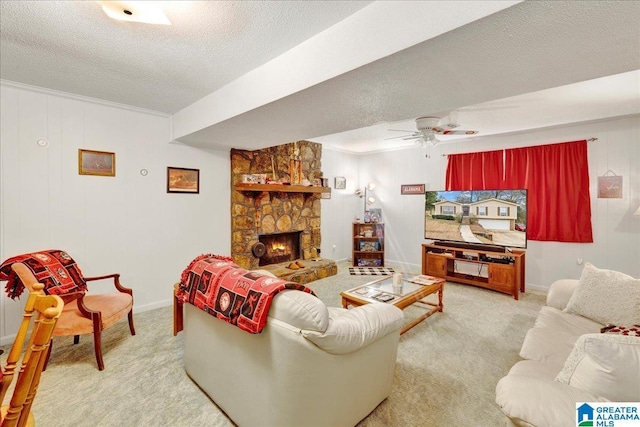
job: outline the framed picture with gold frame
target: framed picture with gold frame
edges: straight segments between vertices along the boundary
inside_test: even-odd
[[[78,172],[80,175],[115,176],[115,153],[111,152],[97,151],[94,150],[78,149]]]
[[[172,167],[167,167],[167,193],[186,193],[199,194],[199,169],[195,169]]]

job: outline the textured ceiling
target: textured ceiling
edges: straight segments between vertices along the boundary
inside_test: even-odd
[[[640,2],[617,1],[595,2],[557,1],[497,2],[363,2],[357,1],[161,2],[172,26],[154,26],[110,20],[96,2],[24,1],[0,1],[0,75],[1,79],[110,101],[173,115],[174,138],[181,142],[205,147],[254,149],[306,138],[350,152],[365,152],[410,144],[405,141],[384,141],[395,134],[389,128],[413,130],[413,118],[426,115],[443,116],[456,109],[460,125],[481,131],[478,136],[640,113]],[[266,72],[286,56],[291,68],[306,65],[300,76]],[[268,97],[259,98],[265,87],[272,89]],[[314,45],[321,54],[309,59]],[[328,72],[313,80],[315,70]],[[367,57],[363,52],[377,52],[391,51]]]
[[[100,4],[93,1],[4,1],[0,1],[0,75],[2,79],[43,87],[167,113],[174,113],[297,45],[310,37],[368,5],[369,1],[176,1],[160,2],[172,26],[150,25],[112,20],[103,12]]]

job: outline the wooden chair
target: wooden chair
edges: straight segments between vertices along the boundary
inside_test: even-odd
[[[78,344],[80,335],[92,333],[94,340],[94,347],[98,370],[104,370],[104,364],[102,355],[101,336],[102,331],[108,328],[127,315],[131,335],[135,335],[135,330],[133,322],[133,291],[122,286],[119,281],[120,274],[112,274],[98,277],[83,277],[87,282],[108,279],[113,279],[115,288],[118,292],[103,294],[90,295],[84,292],[77,292],[60,295],[64,302],[64,308],[54,332],[54,337],[61,336],[74,336],[74,344]],[[32,290],[32,284],[37,282],[36,278],[25,264],[17,262],[10,266],[28,290]],[[52,343],[50,344],[44,367],[46,368],[52,347]]]
[[[31,285],[32,290],[26,302],[23,318],[15,340],[8,355],[5,369],[0,371],[0,404],[3,400],[14,376],[25,342],[28,342],[17,377],[17,381],[9,405],[0,407],[0,417],[1,427],[30,426],[34,425],[34,418],[30,411],[37,389],[46,359],[46,351],[50,344],[55,326],[63,310],[64,303],[60,297],[52,295],[45,295],[43,291],[44,285],[36,283]],[[32,320],[34,320],[30,336],[28,332]]]

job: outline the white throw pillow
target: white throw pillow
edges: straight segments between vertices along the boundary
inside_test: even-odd
[[[590,319],[604,325],[611,323],[617,325],[623,325],[628,326],[640,323],[640,280],[619,272],[597,268],[590,263],[586,263],[577,287],[567,305],[565,311],[577,314]]]
[[[585,334],[578,338],[570,355],[567,359],[562,370],[557,376],[555,381],[566,384],[612,401],[625,402],[640,401],[640,338],[631,336],[608,334]]]

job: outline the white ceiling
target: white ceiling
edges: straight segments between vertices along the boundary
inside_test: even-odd
[[[172,116],[173,137],[180,142],[206,147],[254,149],[304,139],[313,140],[335,148],[357,153],[411,146],[411,141],[385,139],[403,134],[388,129],[414,130],[414,118],[427,115],[445,116],[455,110],[462,127],[480,131],[476,137],[640,113],[640,2],[506,1],[461,2],[267,1],[160,2],[172,26],[156,26],[110,20],[95,1],[0,1],[0,78],[4,81],[36,86],[165,113]]]

